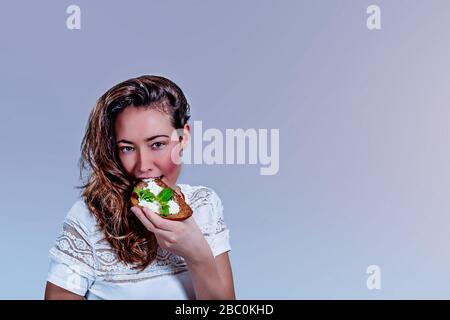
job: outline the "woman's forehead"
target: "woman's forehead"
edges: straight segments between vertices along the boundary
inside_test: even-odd
[[[146,137],[162,134],[170,135],[172,130],[174,130],[171,123],[169,115],[153,108],[131,107],[127,107],[116,117],[115,124],[115,133],[118,140],[123,139],[135,141],[145,140]]]

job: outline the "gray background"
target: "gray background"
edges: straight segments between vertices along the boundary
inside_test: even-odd
[[[192,107],[192,120],[202,120],[204,128],[280,128],[280,172],[273,176],[260,176],[259,165],[185,165],[179,182],[207,185],[215,189],[224,203],[226,221],[231,230],[232,258],[237,296],[242,299],[346,298],[449,298],[450,268],[449,251],[450,157],[448,133],[450,86],[449,59],[450,1],[440,1],[260,1],[3,1],[0,6],[0,25],[1,155],[0,298],[42,299],[48,264],[48,252],[67,212],[77,198],[79,148],[89,113],[97,98],[115,83],[143,74],[160,74],[172,79],[183,88]],[[374,2],[382,9],[382,30],[370,32],[366,27],[366,7]],[[66,9],[71,3],[81,6],[81,30],[67,30]],[[372,264],[380,265],[382,290],[368,290],[366,268]]]

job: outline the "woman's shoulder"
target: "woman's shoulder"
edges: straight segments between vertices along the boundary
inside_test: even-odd
[[[83,198],[78,198],[72,205],[69,210],[65,218],[65,222],[70,224],[74,224],[83,229],[87,234],[91,234],[95,232],[97,228],[97,223],[95,218],[87,206]]]
[[[203,203],[207,202],[213,205],[217,205],[218,202],[221,202],[221,200],[214,188],[208,186],[202,185],[194,185],[183,183],[179,183],[178,185],[181,189],[183,193],[187,196],[190,202],[197,202],[199,201]]]
[[[224,224],[224,217],[222,201],[216,192],[212,187],[201,185],[178,184],[187,199],[187,203],[194,211],[193,215],[203,233],[214,233],[220,225]]]
[[[178,183],[177,185],[183,190],[188,191],[192,193],[197,192],[203,192],[209,195],[209,196],[216,195],[217,195],[215,189],[209,186],[201,185],[193,185],[186,183]]]

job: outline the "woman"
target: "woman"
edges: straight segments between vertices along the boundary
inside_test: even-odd
[[[229,230],[224,222],[221,198],[209,187],[176,183],[180,173],[181,154],[189,141],[189,106],[181,89],[170,80],[157,76],[142,76],[119,83],[102,95],[91,112],[82,144],[80,170],[89,169],[88,180],[82,187],[82,199],[78,200],[69,211],[55,245],[50,251],[50,264],[45,295],[45,299],[235,299],[232,272],[228,255],[231,248],[229,242]],[[183,221],[173,221],[165,219],[146,208],[130,207],[130,197],[134,185],[139,179],[161,177],[163,181],[183,197],[193,210],[193,216]]]

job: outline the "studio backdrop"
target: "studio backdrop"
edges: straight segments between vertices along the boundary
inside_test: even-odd
[[[63,220],[80,194],[76,186],[80,185],[78,160],[89,113],[100,95],[115,84],[146,73],[167,77],[182,87],[191,107],[192,138],[178,182],[212,187],[222,199],[225,219],[230,231],[231,257],[237,299],[350,299],[449,298],[450,268],[450,195],[450,2],[446,0],[410,1],[405,0],[237,1],[103,1],[10,1],[0,3],[1,182],[0,267],[0,299],[43,299],[49,260],[48,251],[53,246]]]

